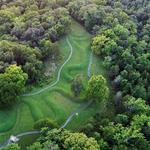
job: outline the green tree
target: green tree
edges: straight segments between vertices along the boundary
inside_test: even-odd
[[[17,95],[18,96],[22,93],[23,93],[25,87],[25,83],[26,83],[28,77],[27,74],[22,71],[21,67],[14,65],[10,65],[7,69],[6,67],[5,73],[1,74],[0,75],[0,104],[3,105],[11,104],[17,99]]]
[[[124,105],[128,114],[130,115],[128,116],[132,115],[131,116],[139,114],[139,115],[142,114],[149,114],[150,112],[150,107],[146,104],[144,100],[140,98],[137,99],[131,96],[126,96],[124,99],[125,103],[124,101]]]
[[[148,116],[144,114],[140,115],[135,115],[133,118],[132,122],[131,123],[131,127],[135,129],[139,129],[143,135],[144,135],[147,140],[150,140],[150,116]]]
[[[13,21],[15,20],[13,20],[15,16],[12,12],[6,10],[2,10],[1,8],[0,13],[0,36],[2,34],[6,34],[10,33],[11,29],[13,26]]]
[[[58,127],[57,123],[54,121],[48,118],[44,119],[42,119],[36,122],[35,121],[34,128],[36,129],[40,129],[44,127],[48,127],[52,129]]]
[[[66,150],[75,150],[79,149],[84,150],[99,150],[99,145],[98,145],[96,140],[93,138],[88,138],[85,134],[81,133],[70,133],[68,137],[66,138],[64,142],[64,146]]]
[[[79,149],[86,150],[99,150],[99,146],[97,142],[94,138],[88,138],[85,134],[81,133],[73,133],[67,130],[63,129],[53,129],[51,130],[47,128],[43,128],[45,129],[42,129],[40,138],[38,139],[38,143],[36,143],[29,147],[28,150],[38,150],[38,147],[41,150],[46,150],[53,149],[62,150],[60,149],[67,150],[75,150]],[[44,149],[41,149],[42,148]]]
[[[57,42],[53,43],[49,40],[44,40],[46,39],[42,40],[41,39],[39,46],[40,44],[40,48],[42,55],[42,59],[44,60],[50,57],[52,58],[52,56],[56,58],[57,56],[58,58],[59,52],[58,43]]]
[[[6,63],[11,64],[16,63],[19,67],[19,65],[23,67],[21,68],[28,74],[30,81],[37,81],[35,80],[39,77],[42,67],[42,62],[40,61],[41,55],[39,51],[39,49],[34,49],[30,47],[16,42],[4,41],[0,41],[0,53],[1,53],[0,57],[0,61],[2,61]]]
[[[20,147],[16,144],[11,144],[3,148],[0,148],[0,150],[20,150]]]
[[[108,53],[105,51],[105,46],[106,44],[110,39],[103,35],[99,35],[95,37],[94,36],[92,43],[92,50],[95,54],[100,55],[104,55]]]
[[[106,81],[106,79],[101,75],[95,76],[97,75],[93,75],[89,81],[88,84],[87,95],[89,99],[93,99],[97,102],[106,101],[108,99],[109,95],[109,91]]]
[[[81,75],[76,75],[71,84],[71,90],[73,91],[74,95],[74,96],[78,96],[81,92],[83,89],[83,83]]]
[[[33,144],[29,147],[27,147],[27,150],[45,150],[45,148],[43,148],[43,146],[38,142],[37,142]]]

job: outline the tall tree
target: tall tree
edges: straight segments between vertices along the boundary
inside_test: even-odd
[[[90,80],[89,79],[88,86],[87,95],[89,99],[93,99],[97,102],[106,101],[108,99],[109,95],[109,91],[106,80],[102,75],[97,75],[99,76],[93,75]]]
[[[6,67],[5,73],[1,74],[0,75],[0,105],[6,105],[11,104],[17,99],[17,95],[18,96],[24,91],[25,85],[26,82],[28,77],[27,74],[22,71],[21,67],[14,65],[10,65],[7,69]]]

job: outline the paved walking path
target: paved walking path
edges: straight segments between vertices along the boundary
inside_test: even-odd
[[[33,93],[24,94],[23,97],[24,95],[24,97],[37,95],[55,86],[60,80],[60,78],[62,70],[64,67],[68,62],[71,58],[73,53],[73,48],[68,38],[66,40],[70,48],[70,53],[68,57],[62,65],[58,71],[57,78],[55,82],[44,88],[40,89],[40,90]]]
[[[51,88],[55,86],[60,80],[61,73],[63,68],[68,62],[71,58],[73,53],[73,48],[68,38],[66,40],[70,48],[70,53],[68,57],[65,61],[60,68],[58,72],[56,81],[50,85],[38,91],[33,93],[25,94],[22,96],[32,96],[37,95],[45,91],[46,90]],[[89,102],[83,103],[78,107],[78,108],[73,111],[67,119],[66,122],[59,128],[65,128],[74,116],[76,116],[76,114],[78,114],[81,110],[85,109],[92,104],[92,101],[87,101]],[[15,136],[13,137],[16,138],[18,141],[21,137],[29,135],[38,134],[41,132],[39,131],[31,131],[23,133],[22,133]],[[90,78],[91,74],[91,70],[92,60],[93,55],[91,51],[90,55],[88,68],[87,73],[88,78]],[[0,144],[0,147],[3,147],[8,145],[14,142],[12,140],[10,137],[7,141],[2,144]]]

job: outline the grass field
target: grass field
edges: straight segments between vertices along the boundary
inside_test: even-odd
[[[61,73],[60,80],[57,85],[39,94],[34,96],[24,97],[20,97],[20,101],[17,105],[12,108],[8,110],[0,110],[0,142],[5,141],[11,135],[15,135],[22,132],[33,130],[34,122],[42,118],[48,117],[56,121],[59,125],[63,124],[71,112],[81,104],[78,101],[73,95],[70,89],[70,85],[71,81],[76,74],[82,74],[84,78],[84,82],[87,82],[87,70],[89,62],[91,36],[85,31],[83,27],[74,21],[72,23],[71,32],[59,42],[61,54],[63,57],[63,62],[68,57],[70,50],[69,52],[70,47],[67,43],[66,38],[68,38],[73,48],[73,55],[69,61],[64,67]],[[88,121],[88,119],[101,109],[101,106],[96,105],[92,105],[87,109],[80,112],[78,117],[73,119],[67,127],[69,129],[77,129]],[[93,56],[92,73],[95,74],[100,74],[107,75],[104,68],[99,60],[96,56]],[[24,138],[24,143],[28,143],[29,138]],[[38,88],[33,90],[35,91],[39,89]]]

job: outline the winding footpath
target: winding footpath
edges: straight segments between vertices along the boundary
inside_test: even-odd
[[[64,63],[62,65],[58,71],[57,78],[55,82],[48,86],[36,92],[22,95],[22,96],[27,97],[37,95],[55,86],[60,80],[60,78],[62,70],[64,67],[68,62],[71,58],[73,53],[73,48],[68,38],[66,40],[70,48],[70,53],[68,57]]]
[[[77,108],[73,111],[67,119],[66,122],[59,128],[65,128],[74,116],[76,116],[80,111],[85,109],[92,104],[93,101],[89,101],[87,102],[82,104]]]
[[[68,57],[64,63],[63,63],[58,72],[56,81],[50,85],[36,92],[22,95],[22,96],[26,96],[25,97],[37,95],[55,86],[60,80],[60,78],[62,70],[64,67],[68,62],[71,58],[73,53],[73,48],[68,38],[66,40],[70,48],[70,53]],[[93,101],[88,101],[88,102],[80,104],[80,106],[73,111],[69,116],[65,122],[60,128],[65,128],[74,116],[76,116],[80,111],[85,109],[91,105]],[[16,142],[22,137],[24,136],[36,134],[40,134],[40,131],[31,131],[23,133],[22,133],[12,137],[15,137],[17,141]],[[87,71],[87,75],[89,79],[91,75],[91,68],[93,55],[91,51],[89,59],[89,63]],[[16,141],[12,141],[11,136],[7,141],[1,144],[0,143],[0,147],[4,147]]]

